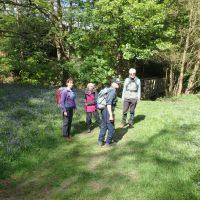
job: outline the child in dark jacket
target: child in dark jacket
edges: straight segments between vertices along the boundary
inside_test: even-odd
[[[97,94],[95,90],[94,89],[94,85],[93,83],[89,83],[87,86],[85,93],[85,103],[86,119],[86,124],[88,133],[92,132],[91,131],[92,115],[94,116],[98,125],[100,126],[100,121],[99,114],[97,110],[96,100],[97,96]]]

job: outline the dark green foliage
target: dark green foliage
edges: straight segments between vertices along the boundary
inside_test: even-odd
[[[151,0],[140,1],[132,0],[128,1],[118,0],[112,1],[108,0],[90,1],[73,1],[63,0],[54,1],[39,0],[35,1],[23,1],[17,4],[12,1],[4,1],[0,3],[0,31],[1,35],[0,54],[1,73],[0,80],[7,83],[7,77],[16,76],[15,80],[25,83],[49,85],[60,85],[67,78],[71,76],[78,80],[77,83],[81,88],[87,81],[92,81],[96,83],[106,83],[112,75],[121,75],[124,79],[130,67],[136,67],[141,73],[145,64],[152,63],[152,65],[161,66],[163,69],[160,76],[164,77],[165,73],[169,74],[170,65],[173,65],[174,82],[176,83],[179,75],[182,56],[185,44],[186,33],[188,29],[190,8],[192,4],[187,0],[175,1],[167,0],[163,1]],[[186,88],[189,80],[192,74],[193,64],[196,62],[198,46],[198,39],[199,33],[196,28],[190,42],[197,41],[193,47],[192,43],[190,49],[196,52],[188,52],[187,69],[184,77],[183,92]],[[196,0],[192,0],[196,8],[200,5]],[[193,90],[198,87],[199,82],[195,82],[195,86]],[[199,22],[199,15],[197,12],[197,25]],[[195,80],[198,80],[199,74],[197,74]]]

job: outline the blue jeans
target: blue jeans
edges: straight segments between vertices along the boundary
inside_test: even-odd
[[[108,130],[107,138],[106,140],[106,144],[110,144],[112,141],[113,135],[115,131],[114,126],[114,121],[110,122],[112,121],[109,121],[109,114],[107,110],[108,109],[104,109],[101,113],[101,119],[102,117],[100,132],[98,141],[102,143],[103,143],[105,138],[106,132]]]

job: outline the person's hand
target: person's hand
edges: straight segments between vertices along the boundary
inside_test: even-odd
[[[110,116],[109,119],[109,121],[114,121],[114,120],[113,116]]]
[[[64,112],[64,116],[67,116],[67,112]]]

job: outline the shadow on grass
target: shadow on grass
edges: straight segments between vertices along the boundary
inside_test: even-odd
[[[72,121],[72,135],[75,135],[83,133],[85,130],[86,132],[86,125],[85,121],[78,121],[73,123]]]
[[[144,118],[147,116],[143,115],[136,115],[134,118],[134,124],[138,123],[146,119]]]
[[[56,120],[60,120],[60,116],[55,102],[55,90],[43,87],[27,85],[1,85],[0,90],[0,107],[1,111],[0,120],[1,123],[0,132],[1,149],[0,154],[0,165],[7,167],[2,167],[0,171],[0,178],[7,177],[14,172],[16,166],[13,165],[13,162],[17,161],[21,155],[22,155],[26,152],[29,153],[44,149],[45,150],[56,148],[60,145],[61,142],[59,137],[55,133],[58,128],[55,122]],[[30,165],[35,162],[29,161]]]
[[[126,128],[119,128],[115,129],[115,132],[113,136],[113,141],[116,143],[120,141],[128,131],[128,130],[127,126]]]
[[[8,199],[88,199],[131,199],[135,196],[138,199],[152,200],[157,199],[169,199],[194,200],[198,199],[191,181],[186,175],[182,177],[181,168],[189,169],[188,164],[194,162],[189,155],[172,145],[182,141],[187,141],[187,134],[182,134],[198,128],[193,124],[186,124],[178,127],[174,124],[170,124],[165,128],[149,137],[147,133],[142,140],[135,141],[134,138],[125,144],[115,146],[109,149],[101,148],[93,150],[93,146],[85,140],[77,141],[66,143],[56,135],[46,135],[42,132],[44,129],[40,126],[47,122],[53,123],[57,119],[61,120],[61,115],[55,117],[56,111],[52,109],[52,113],[48,114],[48,106],[53,106],[53,104],[48,104],[44,110],[50,118],[43,119],[45,115],[42,113],[39,118],[41,121],[35,121],[40,111],[34,113],[33,118],[34,127],[30,124],[31,120],[28,115],[21,113],[19,121],[27,122],[27,126],[23,127],[24,138],[28,138],[37,131],[36,135],[33,139],[32,151],[28,152],[21,152],[25,154],[13,162],[5,163],[4,168],[5,172],[9,172],[5,178],[9,178],[12,174],[11,183],[5,188]],[[72,134],[81,134],[85,129],[85,121],[76,121],[73,124]],[[117,136],[116,141],[121,140],[129,129],[116,129]],[[135,117],[135,123],[138,123],[145,119],[145,115],[139,115]],[[42,109],[46,106],[41,103],[38,108]],[[31,129],[34,132],[29,135],[24,133],[29,133]],[[194,178],[198,174],[194,171]],[[10,140],[12,145],[14,141]],[[14,143],[17,147],[18,143]],[[10,127],[8,125],[8,132]]]
[[[72,122],[72,135],[75,135],[85,133],[87,132],[86,122],[83,120],[79,120],[81,121],[73,120],[76,122]],[[95,122],[91,124],[91,131],[98,127],[98,124]]]
[[[99,147],[99,151],[93,151],[92,147],[85,141],[75,141],[64,146],[57,152],[56,156],[50,156],[48,160],[41,163],[36,170],[21,179],[17,180],[14,184],[10,186],[8,193],[13,195],[9,195],[10,198],[13,197],[20,199],[30,199],[34,196],[35,198],[39,197],[45,199],[95,199],[105,199],[109,197],[112,199],[131,199],[132,195],[141,195],[143,199],[180,199],[185,200],[189,199],[194,200],[198,199],[192,184],[187,178],[187,176],[183,176],[180,169],[184,164],[184,168],[189,160],[188,155],[178,150],[175,145],[172,149],[170,141],[164,140],[171,136],[171,141],[175,142],[179,140],[179,133],[175,133],[169,128],[164,128],[156,134],[147,138],[144,142],[132,140],[121,146],[117,145],[107,150],[103,147]],[[161,146],[163,140],[167,142]],[[149,196],[149,191],[152,194]],[[171,156],[165,156],[169,154]],[[126,159],[128,157],[128,163]]]
[[[121,140],[122,140],[124,136],[128,131],[128,127],[123,127],[125,128],[119,128],[115,129],[115,132],[113,136],[113,140],[116,144],[117,143]],[[145,119],[145,115],[138,115],[134,117],[134,124],[138,123],[144,120]]]
[[[148,153],[148,149],[158,138],[163,137],[169,133],[167,129],[163,129],[158,133],[148,138],[146,142],[140,142],[132,140],[127,142],[126,145],[126,146],[129,150],[129,147],[131,151],[127,150],[129,151],[124,150],[120,153],[119,151],[115,156],[115,152],[113,155],[113,160],[117,159],[119,157],[127,155],[134,154],[136,156],[137,156],[138,161],[140,162],[144,159],[145,161],[146,157],[145,154]],[[124,133],[126,133],[128,128],[126,129],[124,129]],[[118,130],[120,130],[119,128]],[[115,148],[114,150],[116,150]],[[123,136],[123,133],[122,134]]]

